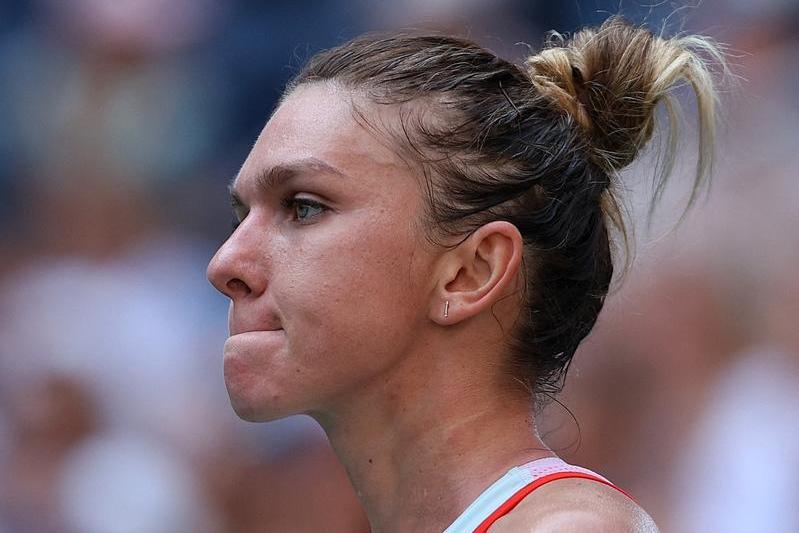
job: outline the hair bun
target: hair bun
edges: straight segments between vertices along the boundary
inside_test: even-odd
[[[575,56],[575,50],[565,47],[550,47],[537,54],[529,57],[526,62],[533,82],[539,91],[569,113],[586,131],[590,131],[592,127],[592,121],[586,107],[591,104],[586,93],[585,77],[580,68],[580,62]],[[560,38],[559,34],[552,35]]]
[[[585,132],[597,162],[611,173],[629,165],[651,137],[655,127],[655,108],[661,101],[667,105],[670,119],[669,141],[662,178],[670,172],[676,145],[675,112],[668,93],[685,80],[696,94],[700,136],[697,183],[703,182],[709,174],[713,148],[716,96],[713,79],[705,57],[716,60],[723,67],[723,58],[717,47],[705,38],[692,36],[664,39],[643,28],[636,27],[620,17],[612,17],[598,28],[588,28],[576,33],[568,42],[555,33],[557,39],[541,52],[528,58],[526,62],[531,80],[538,91],[569,114]]]

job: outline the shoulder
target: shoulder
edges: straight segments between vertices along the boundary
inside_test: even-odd
[[[658,533],[658,529],[651,517],[638,505],[620,492],[604,484],[584,479],[562,479],[544,485],[525,498],[508,514],[495,522],[488,533],[542,533],[555,532],[562,533],[590,531],[600,533]]]

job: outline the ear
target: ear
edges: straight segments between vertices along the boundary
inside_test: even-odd
[[[503,221],[494,221],[480,227],[454,249],[447,252],[443,255],[436,271],[437,280],[429,314],[432,320],[442,325],[452,325],[477,315],[489,308],[505,295],[516,289],[517,276],[523,253],[523,242],[519,231],[513,224]]]

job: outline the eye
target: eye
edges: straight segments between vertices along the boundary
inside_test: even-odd
[[[236,207],[233,211],[231,219],[231,235],[233,234],[243,221],[245,217],[246,217],[248,213],[243,211],[240,207]]]
[[[236,230],[247,215],[249,210],[243,203],[235,193],[231,190],[230,206],[232,210],[231,227],[231,234]]]
[[[290,197],[282,201],[283,207],[287,209],[293,209],[297,221],[301,224],[307,224],[312,220],[320,216],[325,211],[328,209],[324,204],[306,198]]]

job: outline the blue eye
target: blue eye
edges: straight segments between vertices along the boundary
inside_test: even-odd
[[[235,232],[242,222],[246,214],[242,214],[234,211],[232,215],[231,222],[230,233],[231,235]]]
[[[288,209],[293,209],[296,216],[296,220],[301,224],[308,223],[308,221],[318,217],[325,211],[328,210],[326,206],[313,200],[302,198],[292,197],[284,200],[281,204]]]

